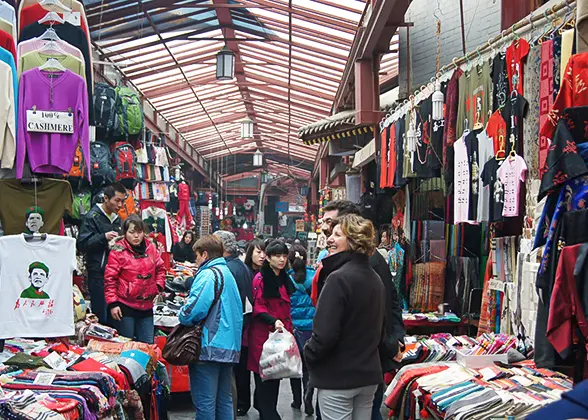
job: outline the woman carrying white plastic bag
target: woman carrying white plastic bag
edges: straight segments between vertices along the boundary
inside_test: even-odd
[[[260,360],[260,373],[262,380],[274,380],[290,378],[302,378],[302,359],[294,336],[286,330],[281,328],[270,334],[268,339],[264,344]]]

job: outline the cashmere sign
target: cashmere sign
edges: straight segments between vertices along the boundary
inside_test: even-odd
[[[73,113],[69,112],[45,111],[33,110],[27,110],[26,115],[26,127],[28,132],[56,133],[63,134],[74,134],[74,126]]]
[[[45,239],[28,241],[23,234],[0,237],[0,338],[27,337],[60,337],[74,335],[74,322],[72,306],[72,275],[76,266],[75,239],[54,235],[47,235]]]

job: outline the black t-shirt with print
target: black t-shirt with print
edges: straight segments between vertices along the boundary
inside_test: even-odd
[[[504,53],[499,53],[493,60],[492,69],[493,93],[493,112],[504,107],[509,96],[509,88],[506,64],[506,58]]]
[[[479,153],[478,140],[477,136],[481,133],[482,129],[478,130],[473,130],[466,136],[465,141],[468,157],[468,163],[470,176],[469,183],[470,187],[468,220],[477,220],[478,204],[478,199],[481,186],[479,181],[480,173],[483,168],[479,168]]]
[[[413,168],[418,178],[433,178],[432,163],[432,159],[433,151],[431,143],[432,123],[432,99],[429,97],[420,103],[417,109],[416,124],[416,130],[419,141],[416,152],[414,154],[414,159]]]
[[[504,205],[504,187],[498,177],[497,172],[502,164],[503,160],[499,161],[494,157],[485,164],[482,174],[482,181],[484,186],[489,186],[490,197],[489,222],[498,222],[503,220],[502,214]]]
[[[523,145],[522,136],[523,126],[522,121],[526,116],[528,108],[528,102],[521,94],[514,94],[507,101],[501,113],[506,123],[507,131],[507,138],[506,151],[509,152],[512,148],[512,134],[514,137],[515,147],[516,153],[524,157],[523,150]]]

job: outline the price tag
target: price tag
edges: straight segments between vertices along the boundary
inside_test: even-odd
[[[26,110],[26,124],[28,132],[56,133],[61,134],[74,134],[74,129],[73,114],[69,112],[45,111],[35,110]]]
[[[58,353],[54,352],[52,352],[47,356],[43,359],[52,369],[57,370],[66,370],[67,368],[67,363]]]
[[[33,383],[37,385],[42,385],[47,386],[52,384],[54,379],[56,375],[51,373],[39,372],[41,373],[38,373]]]
[[[489,289],[492,290],[496,290],[504,292],[505,284],[505,283],[497,279],[491,279],[489,283]]]
[[[75,26],[81,26],[81,13],[79,12],[75,12],[71,11],[73,12],[67,12],[63,14],[63,17],[65,21]]]

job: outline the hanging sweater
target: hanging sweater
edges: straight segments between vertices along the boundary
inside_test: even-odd
[[[17,154],[16,174],[17,178],[22,178],[25,156],[27,156],[32,171],[36,173],[60,173],[67,174],[71,168],[78,143],[81,143],[84,156],[89,156],[89,143],[88,100],[85,82],[83,78],[68,70],[62,73],[43,72],[37,68],[26,72],[21,77],[19,96],[19,106]],[[31,132],[27,131],[26,111],[34,108],[44,111],[51,110],[66,112],[70,109],[73,114],[74,134],[67,134]],[[86,158],[87,173],[90,174],[90,160]],[[53,107],[50,102],[51,92],[51,84],[53,88]]]

